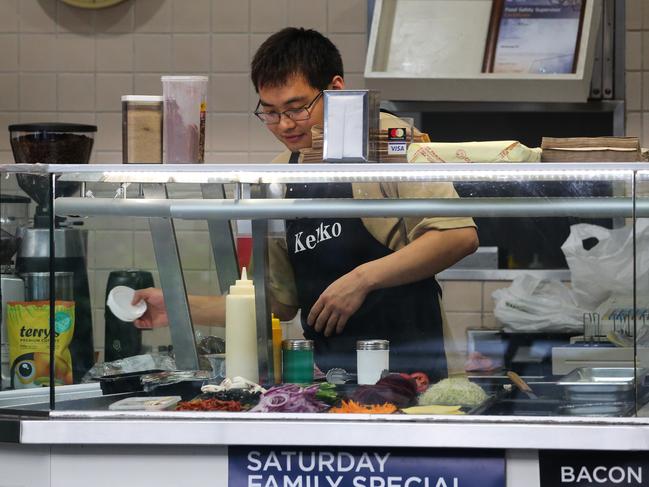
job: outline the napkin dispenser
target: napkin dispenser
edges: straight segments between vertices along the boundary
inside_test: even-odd
[[[327,162],[342,163],[377,162],[377,138],[379,126],[379,95],[377,90],[324,90],[324,111],[323,160]]]

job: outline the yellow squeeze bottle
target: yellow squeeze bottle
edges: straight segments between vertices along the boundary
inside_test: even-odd
[[[240,376],[256,383],[259,383],[258,366],[257,333],[255,307],[255,295],[253,282],[247,278],[245,266],[242,270],[241,279],[236,281],[234,285],[230,286],[230,291],[225,300],[226,344],[226,353],[225,360],[226,374],[229,378]]]
[[[280,384],[282,381],[282,363],[281,359],[282,347],[282,330],[279,319],[271,315],[272,333],[273,359],[273,364],[274,380],[275,384]]]

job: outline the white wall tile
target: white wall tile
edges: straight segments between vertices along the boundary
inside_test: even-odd
[[[133,236],[132,232],[126,231],[109,231],[97,230],[95,244],[95,261],[97,269],[109,269],[111,270],[125,268],[133,266]]]
[[[0,11],[2,14],[0,17],[0,32],[8,33],[11,32],[18,32],[19,28],[19,0],[0,0]]]
[[[647,147],[649,144],[649,113],[643,111],[642,116],[642,135],[641,139],[643,147]]]
[[[173,40],[173,59],[172,61],[173,71],[179,73],[183,72],[190,73],[206,73],[210,71],[210,37],[206,35],[175,34]]]
[[[57,109],[57,82],[55,74],[24,74],[20,76],[20,109],[34,111],[53,111]]]
[[[177,232],[177,239],[183,267],[184,270],[197,270],[202,271],[209,269],[210,242],[208,232],[195,232],[183,231]]]
[[[23,32],[56,32],[56,14],[57,0],[20,0],[20,30]]]
[[[643,31],[641,39],[641,47],[642,69],[649,69],[649,31]],[[627,66],[627,69],[634,69],[629,66]]]
[[[243,164],[248,163],[248,159],[249,155],[247,152],[217,152],[215,153],[210,153],[208,158],[206,156],[206,163],[211,164]]]
[[[134,23],[134,6],[135,0],[129,0],[112,7],[104,9],[96,16],[95,23],[95,29],[97,33],[127,33],[133,31]]]
[[[67,112],[57,111],[59,122],[71,123],[88,124],[92,125],[96,124],[96,114],[94,111],[86,112]]]
[[[329,36],[332,41],[338,48],[343,59],[344,69],[346,73],[360,73],[364,72],[365,59],[366,53],[366,39],[364,34],[334,34]]]
[[[215,74],[210,76],[210,90],[208,100],[208,108],[210,112],[239,112],[250,113],[254,108],[249,97],[250,91],[249,87],[251,84],[250,79],[248,74]]]
[[[58,113],[55,111],[49,112],[29,111],[23,110],[18,114],[20,123],[43,122],[58,122]]]
[[[301,27],[310,29],[314,29],[321,32],[327,32],[327,3],[320,0],[288,0],[287,11],[288,15],[287,24],[294,27]]]
[[[497,290],[506,288],[511,285],[511,281],[493,281],[495,282],[486,281],[483,285],[483,303],[482,307],[483,313],[488,313],[493,312],[494,306],[494,302],[492,297],[492,293]]]
[[[248,150],[248,122],[250,118],[248,114],[213,114],[210,118],[210,123],[209,132],[211,135],[211,144],[212,150],[216,151],[239,152]]]
[[[643,0],[626,0],[625,5],[625,10],[626,26],[627,30],[637,30],[642,29],[643,15]]]
[[[155,269],[157,268],[151,235],[150,232],[138,231],[134,233],[134,246],[135,264],[138,268],[149,269]]]
[[[367,4],[365,0],[328,0],[328,29],[330,33],[364,33],[366,29],[367,19]]]
[[[211,67],[212,71],[225,73],[230,72],[240,72],[245,73],[249,72],[249,36],[241,34],[214,34],[212,37],[212,60]]]
[[[626,118],[626,135],[640,138],[642,147],[647,147],[649,140],[642,140],[642,120],[640,112],[635,112],[633,113],[627,113]]]
[[[642,67],[642,32],[626,32],[626,55],[625,66],[627,70],[640,70]]]
[[[21,35],[20,42],[20,63],[21,71],[56,71],[56,45],[52,37],[44,34]]]
[[[187,293],[193,295],[216,295],[216,289],[211,284],[211,275],[213,271],[206,270],[208,271],[184,271],[183,274],[184,275]]]
[[[155,32],[153,33],[168,32],[171,30],[172,18],[171,0],[137,0],[135,3],[135,30],[139,32]]]
[[[287,149],[268,129],[264,124],[259,121],[255,116],[249,116],[249,147],[250,151],[263,152],[272,152],[279,153]]]
[[[0,71],[13,72],[18,71],[18,34],[0,34]]]
[[[98,71],[115,71],[119,72],[124,71],[129,71],[133,70],[134,48],[133,36],[128,33],[123,35],[99,35],[96,39],[96,66]]]
[[[365,77],[361,74],[345,74],[345,85],[346,89],[366,89],[365,82]]]
[[[90,163],[103,164],[122,164],[122,153],[120,152],[110,151],[106,152],[100,151],[95,151],[95,160]]]
[[[443,298],[444,306],[447,312],[482,312],[482,283],[478,281],[444,281],[443,286]]]
[[[642,92],[643,76],[641,72],[628,72],[626,75],[626,105],[628,110],[638,110],[642,109]],[[648,86],[646,90],[649,90]]]
[[[57,94],[58,102],[58,109],[68,111],[93,111],[95,108],[95,78],[94,74],[60,74],[58,77],[58,90]]]
[[[270,33],[275,32],[287,26],[287,13],[286,15],[287,0],[250,0],[251,18],[251,32],[266,32]]]
[[[229,0],[212,0],[212,31],[215,33],[223,33],[232,32],[247,33],[249,29],[249,0],[243,0],[235,1]]]
[[[154,73],[150,74],[135,74],[134,85],[135,85],[134,94],[157,95],[162,95],[161,73]]]
[[[163,72],[171,70],[171,35],[148,34],[146,35],[136,35],[134,41],[134,70],[141,72]]]
[[[99,113],[97,116],[97,122],[98,130],[95,143],[96,150],[103,150],[116,151],[121,150],[121,113]]]
[[[0,127],[6,128],[11,124],[17,123],[19,119],[17,112],[0,112]],[[0,152],[4,152],[11,151],[10,139],[9,135],[4,137],[0,137]],[[8,186],[6,178],[5,180],[5,175],[2,175],[0,182],[0,187],[5,188],[5,190]],[[0,160],[0,164],[5,163],[9,160],[1,157]],[[2,97],[0,97],[0,102],[1,104]]]
[[[211,4],[210,0],[173,0],[172,9],[172,17],[173,31],[183,33],[210,32],[211,23],[210,14]],[[235,4],[240,2],[231,2]]]
[[[100,111],[121,111],[121,96],[124,95],[132,94],[133,90],[133,75],[124,73],[122,74],[97,74],[96,79],[96,88],[95,92],[96,100],[96,109]]]
[[[9,74],[0,74],[0,110],[17,110],[19,105],[18,75],[14,73]]]
[[[55,45],[56,67],[57,71],[72,71],[93,72],[95,69],[95,37],[70,34],[68,35],[60,35],[56,38]]]

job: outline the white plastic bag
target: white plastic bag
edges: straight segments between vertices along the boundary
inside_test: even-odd
[[[631,225],[612,230],[589,224],[577,224],[571,226],[568,238],[561,247],[571,272],[572,288],[577,304],[582,307],[591,311],[612,295],[625,296],[632,296],[634,287],[633,272],[633,229]],[[645,294],[649,291],[649,219],[638,219],[636,223],[636,287],[638,295]],[[597,244],[588,250],[584,249],[583,242],[592,238],[598,239]]]
[[[514,279],[510,287],[493,291],[492,296],[495,302],[494,315],[504,325],[505,329],[521,332],[569,332],[582,331],[584,310],[578,307],[575,301],[571,290],[558,280],[550,279],[541,279],[525,274]]]

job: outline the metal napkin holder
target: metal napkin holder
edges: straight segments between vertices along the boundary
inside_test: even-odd
[[[323,160],[327,162],[342,163],[374,162],[378,161],[377,153],[379,122],[379,95],[377,90],[324,90],[324,111]]]

